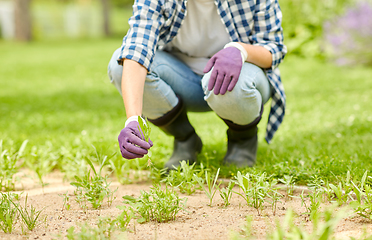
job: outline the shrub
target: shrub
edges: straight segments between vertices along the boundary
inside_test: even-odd
[[[365,1],[360,1],[354,6],[350,8],[342,15],[335,18],[330,21],[325,22],[324,27],[328,53],[337,64],[344,65],[357,64],[372,65],[372,4]]]

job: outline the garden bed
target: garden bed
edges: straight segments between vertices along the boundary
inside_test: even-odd
[[[243,198],[233,193],[229,206],[224,207],[224,203],[217,191],[212,206],[208,206],[209,200],[205,193],[199,190],[190,195],[179,193],[180,198],[187,198],[186,208],[178,213],[175,220],[163,223],[152,221],[141,224],[134,219],[130,221],[126,231],[117,231],[112,235],[122,234],[129,239],[231,239],[245,231],[247,216],[252,216],[251,222],[253,239],[265,239],[266,233],[274,230],[277,221],[283,223],[287,211],[292,208],[295,213],[295,225],[302,225],[307,232],[312,232],[312,223],[305,213],[306,209],[299,197],[302,189],[298,188],[293,192],[296,197],[289,199],[282,198],[277,204],[275,216],[271,207],[266,202],[259,216],[256,209],[248,206]],[[16,186],[24,188],[20,202],[24,201],[26,195],[28,195],[28,204],[33,206],[38,210],[44,209],[41,214],[41,219],[45,219],[32,231],[27,231],[27,235],[23,235],[19,223],[16,224],[14,231],[10,234],[0,233],[0,239],[56,239],[58,235],[65,236],[69,228],[74,226],[77,233],[84,222],[93,228],[95,228],[99,218],[106,217],[116,218],[122,211],[116,207],[124,204],[122,196],[127,195],[138,197],[141,191],[148,191],[153,184],[144,181],[126,185],[122,185],[113,181],[110,186],[112,190],[118,189],[114,194],[115,198],[109,207],[105,202],[100,209],[95,210],[90,207],[85,211],[75,202],[73,194],[75,187],[63,181],[62,176],[59,172],[54,172],[45,177],[45,181],[48,185],[42,188],[30,178],[22,178],[21,185]],[[353,213],[344,217],[337,225],[335,232],[336,239],[348,239],[361,236],[364,230],[372,232],[371,222]],[[68,192],[70,207],[67,211],[64,205],[64,196]],[[327,209],[332,204],[322,203],[320,209]],[[239,188],[235,185],[234,190],[239,193]],[[278,191],[285,196],[286,190]],[[28,172],[23,176],[29,176]]]

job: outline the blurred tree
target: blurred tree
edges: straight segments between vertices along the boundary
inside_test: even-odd
[[[15,23],[15,39],[21,41],[31,41],[32,37],[31,30],[32,23],[31,22],[31,17],[30,8],[31,0],[14,0],[15,12],[14,11]]]
[[[101,0],[103,13],[103,31],[105,35],[105,36],[109,36],[111,34],[110,23],[110,0]]]

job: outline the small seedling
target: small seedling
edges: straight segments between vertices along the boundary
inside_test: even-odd
[[[63,199],[63,208],[67,210],[70,210],[71,206],[70,201],[69,202],[70,198],[70,197],[67,191],[66,193],[65,193],[61,195],[58,195],[64,198]]]
[[[146,117],[144,120],[144,122],[141,116],[138,116],[138,121],[139,125],[138,127],[139,131],[142,135],[142,136],[147,143],[149,141],[149,137],[151,132],[151,128],[149,123]],[[150,167],[152,163],[151,164],[151,159],[152,153],[149,149],[148,152],[148,161],[147,166]]]
[[[28,209],[27,203],[28,197],[27,194],[25,199],[24,206],[24,207],[19,204],[14,202],[11,200],[14,206],[17,210],[21,218],[24,225],[28,230],[32,231],[35,227],[39,225],[38,220],[41,213],[45,208],[44,208],[41,210],[36,210],[31,204],[29,208]]]
[[[287,195],[286,194],[287,199],[290,199],[292,196],[294,191],[295,179],[291,174],[291,176],[287,175],[284,175],[284,178],[280,179],[278,179],[281,183],[285,184],[286,187],[286,191]]]
[[[212,206],[213,199],[215,194],[221,183],[221,182],[216,185],[220,169],[219,167],[216,174],[213,178],[210,173],[209,171],[205,171],[205,179],[203,180],[202,178],[196,175],[194,175],[194,177],[202,189],[203,189],[210,201],[208,206]],[[207,186],[207,188],[205,187],[204,180]]]
[[[304,214],[308,215],[310,220],[312,221],[316,221],[318,220],[319,210],[321,202],[322,195],[322,191],[318,189],[319,190],[312,190],[310,194],[307,195],[307,197],[309,197],[310,202],[308,205],[306,202],[306,197],[303,190],[301,194],[300,193],[300,197],[302,201],[302,206],[305,206],[306,211]]]
[[[230,205],[230,200],[232,196],[232,192],[233,188],[235,185],[235,183],[231,181],[229,181],[229,183],[227,187],[221,188],[218,187],[218,189],[220,193],[220,195],[224,202],[224,206],[226,207]]]
[[[140,223],[144,223],[149,221],[166,222],[170,221],[175,219],[177,213],[181,210],[185,210],[187,198],[180,199],[177,193],[166,186],[165,191],[162,190],[160,185],[154,185],[149,192],[141,191],[141,194],[139,198],[135,198],[127,195],[123,197],[124,203],[129,204],[132,208],[134,213],[139,214],[140,218],[139,217],[137,221]]]

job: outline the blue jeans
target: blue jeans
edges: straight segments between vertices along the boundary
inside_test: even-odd
[[[238,82],[232,91],[222,95],[216,95],[207,89],[208,84],[211,72],[202,76],[195,73],[184,63],[169,53],[164,51],[157,51],[145,82],[143,101],[143,115],[150,119],[156,119],[163,116],[177,105],[178,101],[177,95],[182,99],[187,111],[198,112],[214,111],[219,116],[224,119],[229,120],[238,125],[246,125],[252,122],[260,116],[262,107],[270,98],[272,89],[266,76],[262,69],[253,64],[248,63],[244,63],[241,72]],[[114,53],[108,66],[108,74],[111,81],[121,94],[121,88],[122,66],[118,64],[116,60],[121,50],[117,49]]]

